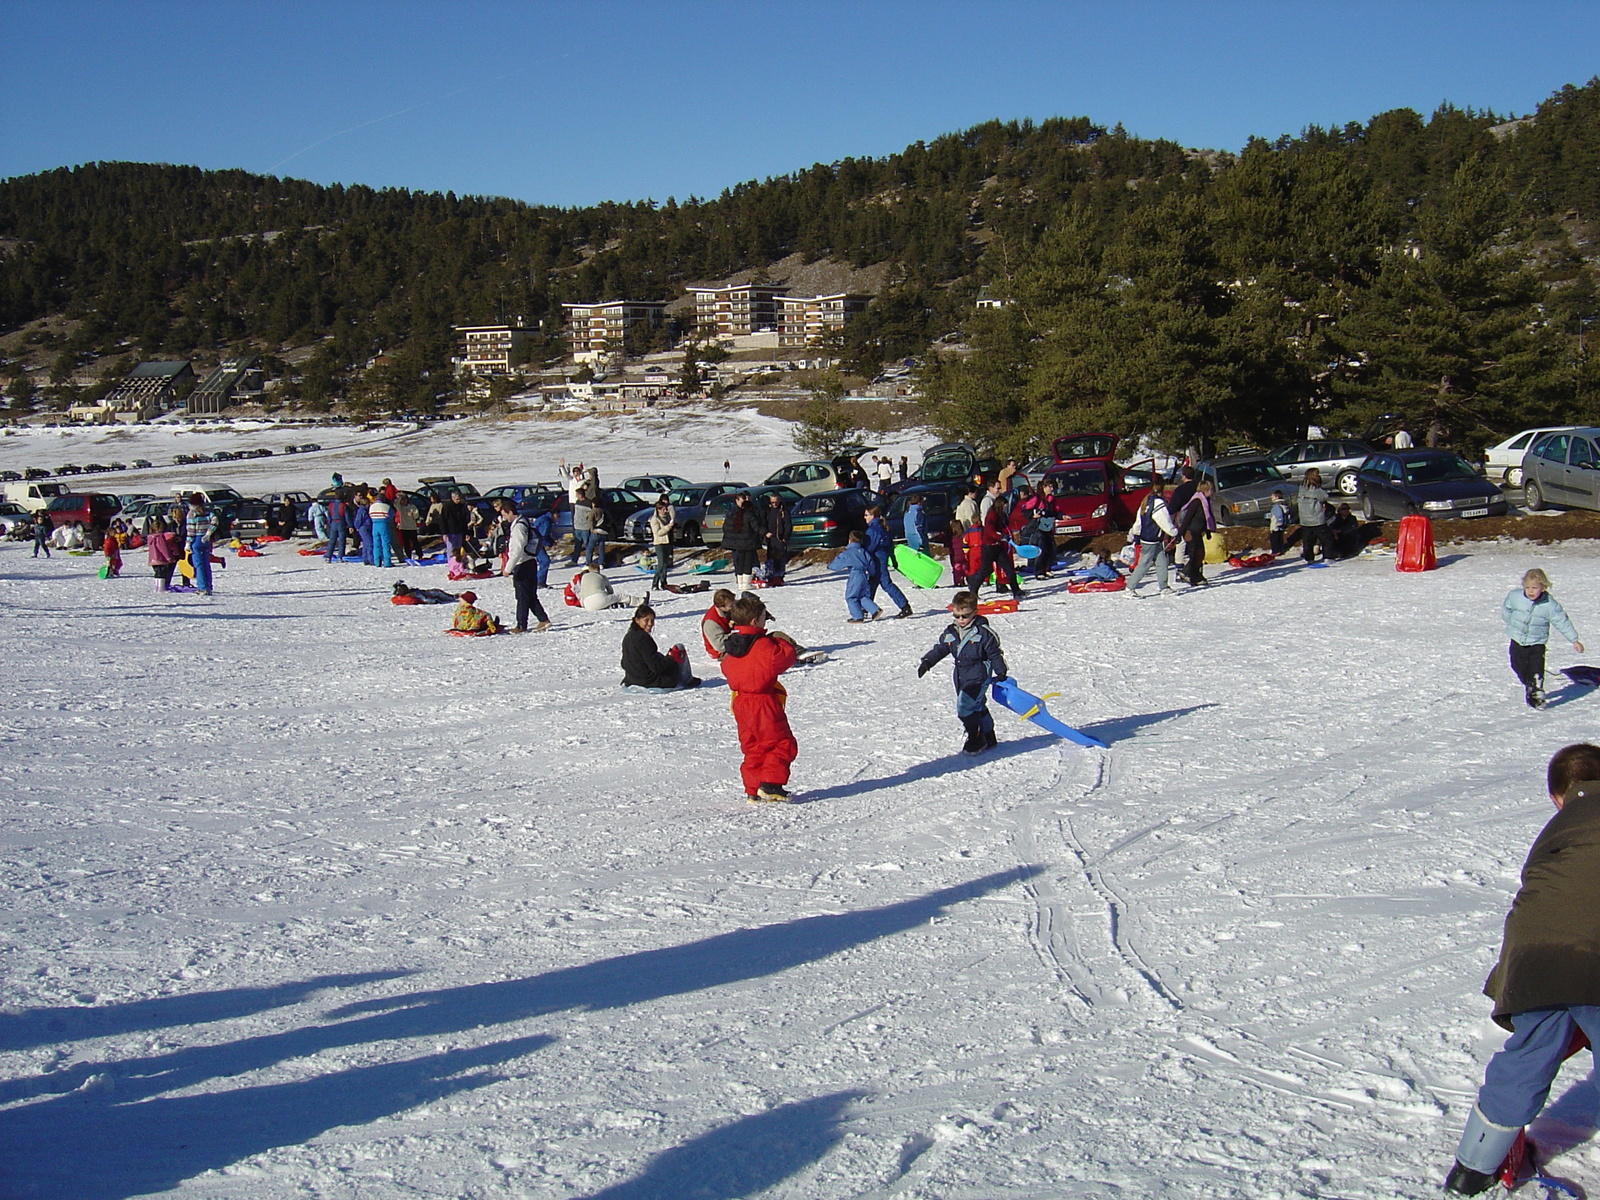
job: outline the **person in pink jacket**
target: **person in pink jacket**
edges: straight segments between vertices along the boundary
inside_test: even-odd
[[[163,593],[171,590],[170,580],[181,552],[177,535],[172,531],[164,518],[156,517],[152,519],[146,542],[148,560],[157,582],[156,590]]]

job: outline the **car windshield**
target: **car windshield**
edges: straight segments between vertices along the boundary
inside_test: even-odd
[[[675,506],[693,506],[701,503],[705,494],[705,489],[691,489],[677,488],[669,492],[666,498],[669,504]]]
[[[1247,462],[1215,467],[1217,488],[1226,489],[1267,482],[1287,482],[1286,477],[1275,467],[1265,460]]]
[[[1405,482],[1409,485],[1417,485],[1451,481],[1477,479],[1476,472],[1460,457],[1404,459]]]
[[[1106,491],[1105,468],[1098,464],[1088,464],[1083,466],[1050,472],[1045,479],[1055,484],[1057,497],[1076,496],[1100,496]]]

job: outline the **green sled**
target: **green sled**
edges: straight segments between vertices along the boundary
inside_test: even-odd
[[[929,589],[936,587],[943,571],[943,564],[938,560],[919,552],[904,544],[895,546],[893,553],[894,564],[901,574],[918,588]]]

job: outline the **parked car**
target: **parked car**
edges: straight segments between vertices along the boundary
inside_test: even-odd
[[[230,536],[242,538],[254,538],[266,535],[269,531],[268,522],[270,517],[276,525],[275,514],[277,506],[263,499],[249,499],[233,506],[228,531]]]
[[[152,517],[157,516],[168,518],[177,501],[175,497],[163,498],[156,497],[135,502],[131,505],[126,505],[118,515],[133,528],[142,530],[144,523]]]
[[[906,481],[892,485],[888,492],[892,496],[904,489],[929,484],[968,482],[977,473],[991,479],[1002,466],[997,459],[980,456],[975,448],[964,443],[941,443],[927,450],[920,465],[909,474]]]
[[[0,502],[0,536],[11,537],[19,537],[32,530],[34,517],[32,513],[17,502]]]
[[[0,499],[17,503],[29,511],[38,512],[46,508],[50,500],[67,493],[67,485],[54,482],[38,482],[40,471],[32,479],[0,485]]]
[[[318,443],[306,443],[299,446],[299,452],[303,453],[319,451],[323,448]]]
[[[723,528],[736,495],[745,493],[751,496],[753,507],[766,507],[766,495],[777,492],[792,515],[793,507],[803,496],[795,488],[785,485],[763,485],[728,493],[713,499],[707,507],[702,533],[703,544],[709,548],[718,549],[722,546]]]
[[[49,478],[51,473],[47,470],[34,467],[28,467],[23,470],[22,475],[23,480],[28,481],[40,480]]]
[[[118,494],[118,500],[124,512],[134,505],[140,502],[156,498],[155,493],[124,493]]]
[[[20,481],[24,478],[19,472],[8,470],[0,470],[0,482],[7,482]]]
[[[295,454],[300,452],[301,448],[298,444],[287,444],[284,448],[284,453],[290,455]]]
[[[1113,434],[1095,433],[1058,438],[1051,447],[1056,460],[1040,479],[1054,483],[1058,515],[1056,534],[1071,537],[1093,537],[1115,530],[1129,529],[1156,476],[1153,457],[1127,465],[1117,464],[1114,457],[1120,440]]]
[[[762,486],[785,486],[802,495],[838,489],[843,481],[839,467],[833,462],[812,460],[789,464],[774,472],[765,479]]]
[[[113,469],[107,465],[96,463],[90,463],[84,465],[82,469],[82,473],[103,473]]]
[[[895,542],[904,541],[904,515],[912,495],[920,496],[924,514],[924,524],[932,541],[948,546],[948,529],[969,482],[964,478],[956,481],[910,485],[894,495],[890,502],[884,519]]]
[[[1272,491],[1281,490],[1286,500],[1293,501],[1297,486],[1267,457],[1251,455],[1221,458],[1196,464],[1199,478],[1211,480],[1214,489],[1212,503],[1214,516],[1219,526],[1266,524],[1270,515]]]
[[[1504,516],[1510,507],[1498,485],[1484,478],[1472,465],[1454,451],[1422,449],[1377,452],[1367,459],[1358,474],[1361,515],[1367,520],[1392,519],[1417,514],[1440,518]]]
[[[847,543],[849,532],[865,529],[865,508],[877,502],[876,493],[860,488],[845,488],[805,496],[790,508],[791,532],[789,543],[791,549],[814,547],[842,547]]]
[[[669,474],[658,474],[631,477],[623,480],[618,486],[645,495],[659,496],[677,488],[689,486],[691,481],[678,476]]]
[[[70,493],[51,499],[45,511],[52,528],[81,521],[86,528],[105,528],[117,514],[120,508],[116,495],[104,493]]]
[[[64,464],[56,469],[55,474],[59,476],[75,476],[83,473],[81,468],[73,464]]]
[[[700,544],[707,505],[719,496],[746,489],[748,485],[741,481],[711,483],[691,483],[671,489],[667,494],[668,502],[673,506],[675,519],[674,544],[686,546]],[[649,541],[648,521],[653,511],[653,504],[630,515],[625,522],[621,534],[626,541],[643,544]]]
[[[503,498],[510,498],[515,504],[520,515],[536,517],[548,511],[556,500],[565,496],[565,487],[552,483],[526,483],[496,486],[483,493],[482,499],[490,503]]]
[[[146,469],[150,468],[154,465],[150,460],[143,458],[137,458],[133,460],[132,466],[136,469]]]
[[[1523,459],[1524,505],[1531,511],[1537,511],[1551,505],[1600,509],[1600,433],[1600,427],[1576,427],[1571,429],[1545,433],[1533,441]]]
[[[1265,457],[1286,477],[1297,485],[1312,467],[1318,469],[1329,492],[1338,492],[1348,497],[1357,495],[1356,476],[1366,458],[1376,452],[1376,447],[1358,439],[1325,439],[1292,443],[1278,448]]]
[[[1570,432],[1579,427],[1569,426],[1528,428],[1487,448],[1485,452],[1485,476],[1491,480],[1499,482],[1508,487],[1523,487],[1524,473],[1523,463],[1526,453],[1533,443],[1545,434]]]
[[[281,505],[286,502],[294,506],[297,522],[303,525],[309,523],[309,510],[312,500],[310,494],[302,491],[264,493],[260,498],[264,502]]]
[[[107,469],[111,471],[123,471],[127,469],[127,465],[118,461],[114,461],[109,464]]]

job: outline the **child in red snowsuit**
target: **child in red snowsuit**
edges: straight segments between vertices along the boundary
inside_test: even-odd
[[[103,552],[108,561],[109,577],[115,578],[120,576],[121,562],[121,545],[114,532],[107,531],[102,544]]]
[[[765,627],[769,614],[760,599],[746,595],[735,602],[730,615],[733,624],[720,665],[733,693],[732,706],[742,752],[741,775],[748,801],[788,801],[789,793],[785,788],[798,747],[785,715],[786,691],[777,677],[796,662],[797,646],[785,633],[767,633]]]

